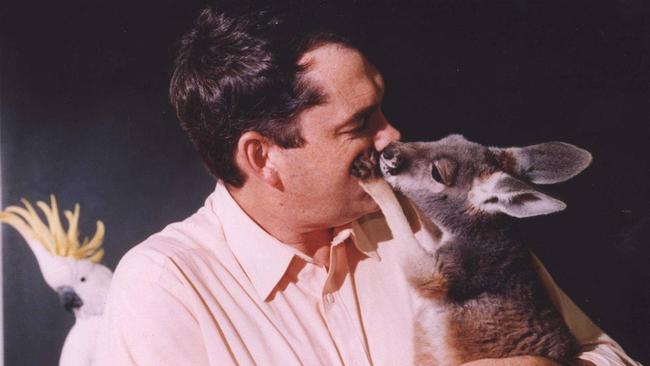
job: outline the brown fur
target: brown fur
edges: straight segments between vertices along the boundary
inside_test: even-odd
[[[432,352],[429,352],[430,344],[429,345],[430,340],[420,324],[416,322],[414,332],[414,350],[415,348],[414,363],[415,365],[428,366],[436,366],[436,362],[433,356]]]
[[[444,299],[447,295],[447,280],[441,273],[437,273],[434,277],[423,283],[418,283],[415,281],[410,281],[410,283],[418,292],[422,297],[427,298]]]
[[[492,152],[494,156],[498,162],[502,170],[512,175],[516,175],[518,171],[518,164],[516,159],[513,154],[509,151],[504,149],[505,150],[496,150]]]

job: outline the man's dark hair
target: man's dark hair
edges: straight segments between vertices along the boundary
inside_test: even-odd
[[[322,102],[324,97],[317,87],[304,80],[305,67],[296,63],[305,52],[327,43],[336,43],[355,48],[347,37],[314,23],[314,18],[303,14],[265,10],[228,11],[214,6],[208,6],[202,10],[193,28],[181,38],[170,86],[170,99],[184,128],[201,156],[205,165],[213,176],[237,187],[244,183],[245,178],[234,162],[234,154],[238,140],[242,133],[253,130],[258,132],[285,149],[299,147],[305,143],[295,119],[300,112]]]

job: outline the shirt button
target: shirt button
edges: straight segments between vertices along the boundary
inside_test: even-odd
[[[331,293],[329,293],[325,295],[325,301],[328,303],[334,303],[335,301],[334,295]]]

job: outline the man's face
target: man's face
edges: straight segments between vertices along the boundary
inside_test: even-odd
[[[306,53],[300,62],[309,65],[305,77],[308,81],[321,88],[326,101],[301,113],[298,119],[305,142],[304,147],[291,149],[277,149],[277,166],[288,202],[295,212],[295,218],[305,226],[320,229],[344,224],[377,209],[376,203],[359,186],[357,178],[350,175],[351,164],[359,155],[381,150],[391,142],[400,139],[400,133],[388,123],[381,109],[384,86],[382,76],[358,51],[335,44],[327,44]]]

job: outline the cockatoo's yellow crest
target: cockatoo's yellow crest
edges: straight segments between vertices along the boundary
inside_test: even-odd
[[[79,242],[78,223],[80,211],[79,204],[75,204],[74,212],[65,209],[64,214],[68,222],[68,231],[64,231],[60,218],[55,196],[50,194],[51,206],[41,201],[37,201],[37,205],[45,215],[48,224],[45,225],[31,204],[25,199],[21,200],[25,207],[11,206],[0,212],[0,222],[4,222],[12,226],[22,235],[33,239],[42,244],[45,249],[55,256],[70,257],[76,259],[88,259],[94,263],[100,263],[105,251],[101,248],[105,231],[104,223],[97,221],[97,229],[94,236],[90,240],[86,237],[82,243]]]

